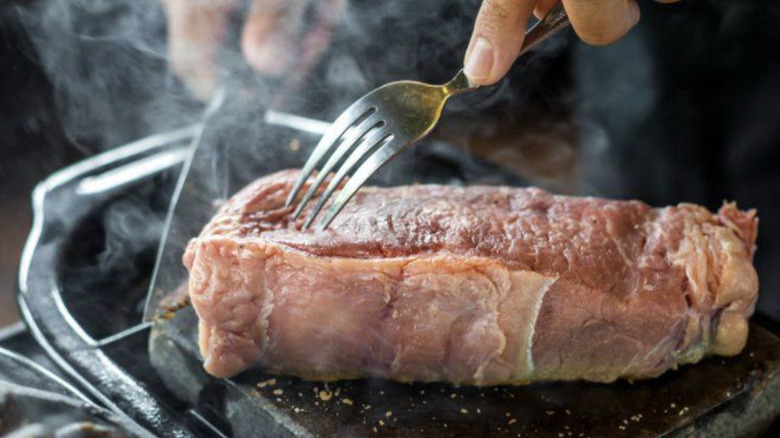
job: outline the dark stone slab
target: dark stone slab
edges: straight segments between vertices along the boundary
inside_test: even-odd
[[[330,436],[349,437],[376,436],[407,437],[604,437],[608,436],[723,437],[757,436],[768,427],[780,409],[780,337],[753,323],[747,347],[740,356],[732,358],[712,358],[647,381],[594,384],[581,382],[476,388],[437,384],[403,384],[372,379],[336,382],[328,384],[266,374],[259,370],[249,371],[231,379],[214,379],[202,370],[196,343],[196,317],[190,306],[184,308],[155,323],[150,340],[152,363],[170,390],[208,415],[226,420],[226,433],[235,436]]]

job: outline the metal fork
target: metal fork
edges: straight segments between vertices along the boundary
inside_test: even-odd
[[[402,81],[390,83],[373,90],[355,102],[338,117],[318,143],[302,170],[286,202],[286,206],[291,206],[319,163],[330,153],[329,157],[304,195],[293,214],[293,219],[298,218],[308,203],[337,164],[347,157],[336,172],[304,223],[304,230],[310,226],[328,200],[353,168],[360,165],[348,180],[319,225],[319,229],[325,229],[365,182],[380,168],[403,150],[426,136],[436,126],[447,100],[454,95],[475,90],[476,86],[471,85],[461,69],[451,81],[443,85],[434,85],[412,81]],[[520,54],[527,52],[556,32],[570,24],[562,5],[559,1],[547,15],[527,32]]]

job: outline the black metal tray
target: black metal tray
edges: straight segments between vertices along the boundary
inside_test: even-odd
[[[75,229],[92,230],[94,237],[77,243],[93,250],[93,257],[105,245],[102,218],[111,207],[126,202],[148,204],[150,218],[163,216],[172,185],[183,158],[177,160],[190,135],[187,129],[161,138],[135,143],[83,161],[57,172],[38,185],[33,193],[34,220],[31,232],[22,254],[17,285],[17,299],[22,317],[34,338],[58,367],[94,400],[160,436],[195,436],[202,428],[196,416],[188,415],[186,407],[175,403],[175,398],[168,396],[145,355],[148,325],[142,325],[138,302],[144,299],[155,246],[137,248],[137,271],[119,263],[102,263],[82,260],[81,272],[73,272],[69,250],[74,245]],[[114,186],[100,176],[117,171],[129,172],[122,185]],[[151,160],[140,168],[132,166],[145,159]]]
[[[150,436],[147,432],[139,428],[135,423],[123,416],[119,416],[98,407],[76,388],[32,360],[15,352],[0,348],[0,434],[18,436],[28,434],[37,436],[47,432],[55,434],[62,433],[74,434],[78,431],[83,436]],[[8,339],[9,332],[15,331],[13,328],[0,330],[0,341]]]

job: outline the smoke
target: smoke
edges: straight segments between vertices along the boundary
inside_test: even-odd
[[[159,0],[80,0],[76,1],[34,2],[18,10],[37,48],[37,56],[55,87],[56,101],[69,137],[87,153],[103,150],[143,136],[184,125],[200,117],[203,105],[178,78],[171,66],[168,20]],[[403,0],[380,2],[365,0],[349,0],[337,16],[324,51],[310,66],[300,62],[287,76],[272,77],[253,70],[241,52],[240,38],[248,7],[236,8],[230,19],[229,34],[222,39],[217,62],[221,71],[219,80],[228,88],[229,110],[235,114],[258,113],[258,108],[272,107],[325,120],[332,120],[353,100],[374,87],[393,80],[414,79],[437,83],[446,82],[459,69],[480,0],[423,1]],[[448,114],[476,117],[486,109],[501,106],[520,108],[539,98],[535,91],[567,39],[558,38],[518,63],[511,76],[499,86],[452,102]],[[316,13],[309,12],[295,30],[301,40],[319,29]],[[297,46],[294,57],[306,58],[307,50]],[[202,45],[193,47],[195,53],[208,49]],[[306,2],[313,11],[318,2]],[[204,17],[203,27],[211,22]]]
[[[213,210],[213,200],[225,198],[256,177],[285,168],[301,166],[318,137],[275,127],[262,122],[268,108],[323,120],[332,120],[351,102],[374,87],[393,80],[412,79],[435,83],[447,82],[460,67],[480,1],[349,0],[337,16],[322,52],[309,63],[306,47],[292,47],[297,63],[290,73],[277,77],[252,69],[242,52],[241,37],[248,7],[234,9],[227,34],[221,38],[217,61],[224,104],[208,119],[168,241],[173,251],[160,272],[173,278],[165,283],[174,288],[183,278],[180,257],[187,240],[195,235]],[[148,135],[189,124],[201,118],[204,105],[177,75],[183,69],[172,67],[169,18],[158,0],[37,1],[18,10],[37,49],[37,56],[55,88],[57,106],[70,139],[87,155]],[[425,182],[512,184],[527,180],[562,189],[570,186],[574,151],[569,115],[564,109],[569,78],[564,70],[556,67],[566,55],[567,39],[563,34],[520,62],[500,85],[452,101],[435,137],[403,156],[378,174],[375,183],[385,185]],[[148,231],[137,226],[148,213],[137,206],[112,209],[105,217],[106,241],[97,267],[103,269],[135,263],[134,239],[145,240]],[[294,30],[301,40],[321,30],[315,1],[309,1],[309,10]],[[192,47],[195,56],[210,49],[203,44]],[[516,162],[497,173],[495,163]],[[558,165],[566,170],[563,179],[554,174]],[[199,23],[208,26],[214,18],[204,17]],[[299,150],[290,149],[292,140],[301,144]],[[485,165],[471,156],[495,165]]]
[[[491,141],[507,124],[515,125],[544,116],[537,129],[528,128],[529,147],[546,142],[558,151],[546,157],[583,156],[578,169],[562,164],[560,175],[550,176],[550,159],[545,159],[541,166],[514,166],[520,175],[535,183],[548,183],[560,190],[614,196],[645,195],[657,203],[670,197],[644,191],[619,171],[628,159],[621,146],[650,128],[645,121],[666,103],[658,98],[660,83],[668,77],[656,65],[658,33],[681,28],[690,16],[679,13],[679,6],[642,5],[646,20],[670,23],[664,27],[643,23],[619,43],[602,49],[572,43],[571,33],[555,38],[519,61],[500,85],[451,101],[439,133],[466,153],[503,162],[527,162],[532,153],[523,151],[525,141],[516,141],[500,154],[482,153],[476,145]],[[38,56],[55,87],[58,105],[71,139],[89,154],[139,137],[183,125],[199,118],[204,105],[179,81],[170,66],[167,17],[158,0],[81,0],[73,1],[36,2],[18,9],[38,49]],[[218,60],[230,101],[217,121],[228,138],[238,122],[252,123],[248,113],[260,121],[264,109],[271,107],[324,120],[333,120],[351,101],[378,85],[400,78],[437,82],[447,81],[460,66],[480,0],[422,1],[405,0],[389,1],[350,0],[338,15],[325,50],[316,62],[280,78],[267,77],[249,68],[238,44],[246,8],[237,8]],[[707,10],[703,22],[689,25],[685,43],[693,57],[701,55],[715,33],[721,42],[741,37],[756,9],[752,2],[710,1],[705,6],[689,5],[688,9]],[[252,162],[234,162],[240,175],[258,175],[253,166],[275,156],[281,146],[263,148]],[[268,129],[257,122],[253,129],[244,129],[246,149],[257,148]],[[655,154],[650,146],[639,153],[662,168],[673,167],[668,154]],[[295,31],[302,37],[317,29],[316,14],[309,13]],[[649,175],[663,192],[682,186],[679,182]],[[732,43],[719,61],[740,59]],[[700,188],[677,194],[691,198],[700,197]],[[572,173],[579,172],[580,186],[572,186]],[[385,184],[393,180],[392,166],[385,174]],[[220,191],[221,196],[233,189],[224,185]],[[295,56],[303,56],[302,48],[295,48]]]
[[[173,79],[168,66],[165,18],[157,0],[82,0],[78,1],[38,1],[17,9],[37,50],[36,56],[54,86],[57,106],[70,139],[88,154],[119,145],[145,135],[179,126],[199,113],[201,106]]]
[[[137,258],[143,251],[147,251],[158,240],[162,230],[162,219],[159,214],[146,204],[147,199],[136,199],[130,198],[110,205],[104,213],[103,220],[105,225],[106,239],[104,250],[97,257],[98,276],[116,272],[121,272],[131,278],[136,275]]]
[[[227,197],[253,179],[276,170],[301,166],[317,140],[317,136],[263,123],[265,110],[272,109],[328,121],[333,119],[351,102],[374,87],[393,80],[412,79],[435,83],[445,83],[459,70],[480,1],[349,0],[337,16],[321,53],[309,62],[307,47],[292,47],[297,64],[287,75],[275,76],[253,70],[242,51],[241,39],[248,7],[232,10],[227,35],[222,35],[214,62],[218,64],[218,82],[225,101],[209,117],[173,220],[160,272],[167,292],[186,279],[181,263],[182,249],[214,211],[213,201]],[[178,75],[183,71],[172,66],[169,18],[158,0],[81,0],[32,3],[17,9],[37,50],[36,55],[54,87],[57,106],[69,138],[86,156],[149,135],[201,121],[205,105]],[[463,184],[535,184],[571,192],[576,158],[576,137],[571,120],[568,63],[569,36],[561,35],[521,60],[501,84],[452,101],[438,131],[431,138],[386,167],[374,179],[375,184],[390,185],[424,182]],[[142,205],[124,204],[109,209],[104,216],[104,250],[85,278],[107,272],[132,272],[138,255],[162,230]],[[295,31],[302,41],[321,28],[313,0]],[[204,45],[194,45],[194,54],[210,49]]]

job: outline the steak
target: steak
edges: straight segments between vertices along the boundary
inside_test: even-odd
[[[752,263],[758,222],[754,211],[743,212],[727,203],[715,214],[691,203],[657,209],[640,202],[557,196],[538,189],[418,185],[389,188],[363,187],[326,231],[301,230],[301,221],[292,221],[284,202],[299,172],[291,169],[258,179],[228,200],[199,236],[190,242],[183,259],[190,273],[188,294],[199,317],[199,345],[209,374],[227,378],[253,366],[317,381],[373,376],[403,381],[438,381],[482,385],[582,379],[600,382],[654,377],[681,364],[694,363],[709,355],[735,356],[743,349],[758,293],[758,279]]]

